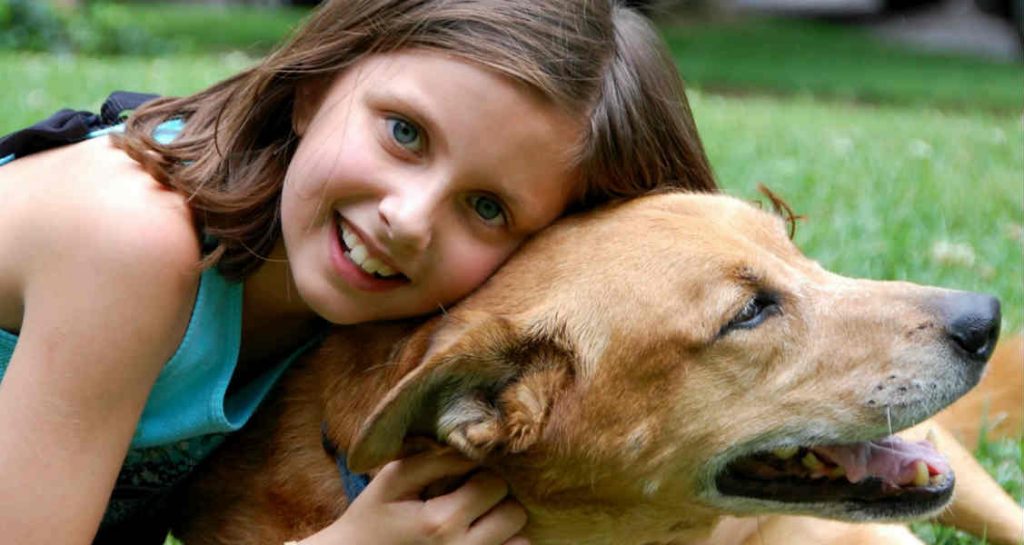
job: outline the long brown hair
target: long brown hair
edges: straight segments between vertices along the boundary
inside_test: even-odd
[[[573,210],[670,186],[705,191],[717,190],[685,96],[682,82],[657,33],[643,16],[613,0],[332,0],[323,3],[288,41],[254,67],[188,97],[159,99],[143,106],[128,120],[125,133],[114,141],[159,181],[186,194],[198,229],[218,244],[206,255],[205,265],[215,264],[226,277],[240,279],[258,267],[280,237],[279,207],[283,178],[298,141],[292,126],[292,108],[300,85],[314,78],[334,77],[369,54],[412,48],[438,50],[497,71],[538,91],[557,107],[585,121],[577,159],[583,186]],[[157,125],[173,117],[186,120],[184,131],[172,142],[163,146],[151,137]]]

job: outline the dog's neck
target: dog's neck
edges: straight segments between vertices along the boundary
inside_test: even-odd
[[[657,507],[630,493],[622,494],[614,490],[598,491],[588,482],[573,483],[574,477],[563,472],[547,477],[538,477],[538,472],[554,471],[552,455],[540,453],[536,457],[527,452],[507,458],[500,454],[490,457],[485,463],[509,481],[513,494],[527,509],[530,515],[528,533],[533,543],[552,545],[615,545],[620,543],[643,542],[679,545],[699,542],[707,536],[719,519],[719,513],[699,505],[676,505]],[[416,324],[396,323],[350,328],[331,336],[322,350],[330,351],[331,357],[316,358],[316,367],[305,374],[312,390],[322,388],[324,428],[342,451],[348,450],[363,424],[389,392],[415,365],[396,356],[403,350],[421,351],[426,348],[409,345],[426,340],[409,337]],[[651,520],[670,520],[674,522],[663,528],[652,529]],[[601,496],[607,496],[605,503],[598,504]]]
[[[314,366],[304,376],[310,392],[317,392],[323,407],[322,422],[324,431],[343,453],[349,451],[352,443],[364,423],[373,412],[379,401],[414,367],[402,365],[396,356],[405,346],[418,322],[394,322],[341,328],[325,340],[320,350],[329,356],[312,359]]]
[[[529,512],[529,524],[526,532],[532,543],[547,545],[616,545],[624,543],[652,543],[660,545],[683,545],[700,543],[710,535],[720,517],[705,508],[693,505],[680,506],[672,509],[657,509],[645,504],[606,506],[582,505],[574,507],[537,503],[526,500],[524,504]],[[674,521],[667,524],[655,524],[651,521]]]

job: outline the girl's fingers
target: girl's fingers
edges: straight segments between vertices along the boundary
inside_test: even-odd
[[[462,475],[476,467],[476,463],[458,454],[449,452],[443,453],[426,452],[387,463],[370,483],[366,491],[384,501],[403,499],[418,499],[421,491],[430,484],[441,479]]]
[[[505,545],[524,545],[528,543],[526,539],[517,535],[523,528],[527,521],[527,514],[524,508],[513,499],[506,499],[473,523],[469,530],[469,543],[505,543]]]
[[[489,471],[482,471],[472,476],[464,485],[448,494],[427,501],[429,507],[457,514],[460,521],[467,527],[486,514],[508,495],[508,485],[495,474]]]

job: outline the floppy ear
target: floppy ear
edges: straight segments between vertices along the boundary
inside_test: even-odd
[[[568,381],[570,368],[563,351],[539,348],[543,344],[522,335],[508,320],[482,313],[468,317],[456,326],[444,326],[436,333],[439,345],[428,351],[423,362],[397,384],[378,405],[363,425],[350,446],[347,461],[352,471],[365,472],[400,456],[405,437],[423,435],[450,445],[472,459],[480,460],[500,448],[508,452],[520,452],[534,443],[539,437],[553,401]]]

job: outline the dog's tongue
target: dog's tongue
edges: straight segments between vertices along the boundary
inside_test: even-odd
[[[917,472],[916,462],[921,461],[926,464],[930,475],[946,474],[950,471],[950,467],[944,456],[937,452],[928,441],[907,442],[897,437],[893,436],[874,441],[845,445],[816,446],[812,449],[845,469],[846,478],[852,483],[856,483],[867,477],[876,477],[893,484],[904,484],[912,481]]]

